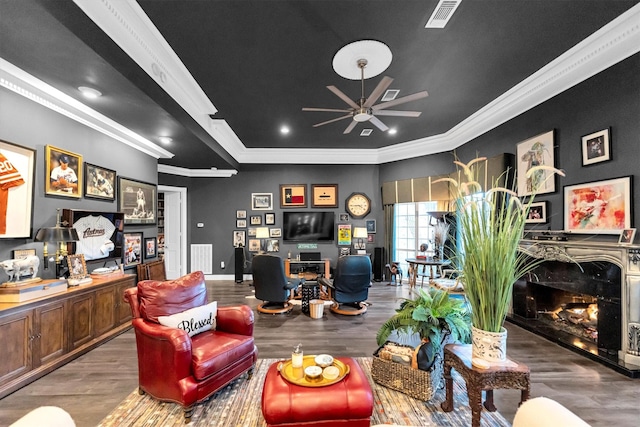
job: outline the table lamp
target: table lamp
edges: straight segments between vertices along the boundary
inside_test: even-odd
[[[354,227],[354,230],[353,235],[354,239],[358,239],[357,243],[354,243],[354,248],[360,250],[365,250],[366,248],[366,243],[365,243],[368,236],[367,229],[364,227]]]
[[[79,239],[77,232],[73,227],[62,227],[60,221],[60,209],[57,209],[56,227],[51,227],[39,228],[33,241],[44,242],[43,252],[44,264],[44,269],[48,269],[48,243],[56,243],[56,253],[55,257],[56,263],[56,278],[59,278],[62,264],[62,260],[67,254],[67,243],[80,240]]]
[[[261,239],[262,239],[260,243],[260,253],[264,253],[266,252],[265,247],[266,249],[266,240],[263,239],[268,239],[270,236],[268,227],[259,227],[257,228],[256,229],[256,238]]]

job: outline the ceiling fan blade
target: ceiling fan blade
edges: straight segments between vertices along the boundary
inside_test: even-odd
[[[308,107],[304,107],[303,106],[302,111],[323,112],[343,112],[347,113],[352,111],[353,110],[345,109],[340,109],[320,108]]]
[[[379,116],[389,116],[410,117],[418,117],[422,114],[421,113],[420,111],[409,111],[387,110],[379,110],[374,113]]]
[[[336,87],[332,85],[328,86],[327,87],[327,88],[349,105],[351,107],[355,109],[361,108],[358,105],[345,94]]]
[[[349,114],[347,115],[333,119],[324,122],[318,123],[313,125],[313,127],[318,127],[327,124],[342,120],[347,118],[351,118],[354,116],[351,114]]]
[[[378,99],[382,94],[389,86],[393,82],[393,78],[387,77],[385,76],[379,83],[367,99],[363,106],[365,108],[370,108]]]
[[[382,122],[374,116],[372,116],[369,120],[369,122],[373,124],[377,127],[383,132],[388,130],[389,128]]]
[[[357,122],[354,120],[352,120],[352,121],[347,127],[344,131],[343,134],[347,134],[351,132],[354,129],[358,122]]]
[[[416,93],[399,98],[373,106],[372,109],[375,111],[388,108],[393,106],[412,101],[416,100],[421,99],[428,96],[428,91],[423,91]]]

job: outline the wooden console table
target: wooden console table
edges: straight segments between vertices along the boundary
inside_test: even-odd
[[[444,412],[449,412],[453,410],[453,382],[451,371],[452,367],[465,379],[469,402],[472,412],[472,427],[480,427],[482,404],[482,391],[486,390],[486,399],[483,406],[491,413],[496,410],[493,400],[493,390],[498,388],[513,389],[521,390],[521,403],[528,400],[530,391],[530,372],[528,366],[509,359],[506,364],[483,369],[472,365],[472,348],[470,344],[447,344],[444,349],[444,375],[446,382],[446,400],[440,405]]]
[[[319,261],[303,261],[299,260],[285,259],[284,262],[285,275],[288,277],[298,277],[298,275],[291,275],[291,267],[296,265],[305,267],[312,266],[324,266],[323,276],[330,279],[330,259],[326,259]],[[304,278],[310,280],[314,280],[318,277],[306,277]]]
[[[0,399],[87,352],[131,327],[131,309],[123,299],[124,289],[135,286],[135,274],[115,274],[102,278],[94,278],[92,283],[68,288],[62,292],[24,302],[8,303],[0,303],[0,334],[2,341],[0,348],[0,358],[2,365],[0,372]]]

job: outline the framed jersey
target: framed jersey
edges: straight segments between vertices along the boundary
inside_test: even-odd
[[[123,252],[124,214],[120,212],[115,212],[93,211],[69,209],[63,209],[62,219],[63,225],[75,228],[78,234],[79,240],[73,243],[69,243],[67,249],[70,254],[83,255],[86,261],[101,259],[121,259]]]
[[[8,142],[0,140],[0,238],[32,238],[32,227],[35,172],[36,150],[24,147]]]

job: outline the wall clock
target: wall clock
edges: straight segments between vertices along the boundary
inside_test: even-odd
[[[370,213],[371,209],[371,199],[363,193],[355,192],[346,198],[345,206],[346,212],[350,214],[352,218],[358,219],[363,218]]]

